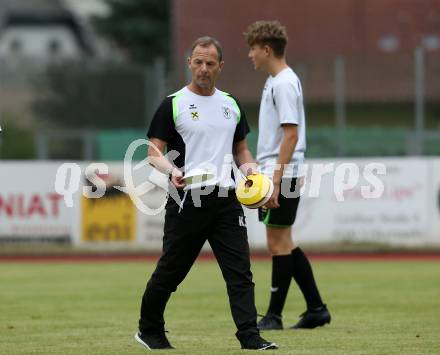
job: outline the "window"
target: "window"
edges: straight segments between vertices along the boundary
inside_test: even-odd
[[[422,41],[423,46],[428,50],[436,50],[440,49],[440,38],[438,35],[434,34],[430,34],[423,36]]]
[[[9,49],[11,54],[20,54],[22,51],[22,46],[23,48],[22,41],[18,38],[12,38],[10,42],[9,43]]]
[[[397,50],[399,46],[399,40],[395,35],[391,34],[388,34],[384,35],[379,39],[378,44],[379,48],[386,52],[393,52]]]
[[[48,47],[47,45],[48,51],[50,56],[57,56],[61,54],[62,50],[62,46],[61,42],[58,39],[54,38],[56,39],[51,39],[48,43]]]

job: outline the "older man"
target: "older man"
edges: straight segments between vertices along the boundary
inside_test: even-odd
[[[192,73],[191,83],[165,99],[159,107],[152,121],[148,134],[151,141],[157,148],[149,148],[150,162],[159,170],[170,175],[171,182],[179,191],[179,201],[169,198],[166,208],[163,243],[163,253],[148,283],[142,301],[139,331],[134,338],[148,349],[168,349],[172,348],[164,332],[164,312],[167,301],[186,276],[204,244],[208,239],[226,282],[232,315],[237,328],[236,334],[242,348],[259,350],[276,349],[277,345],[261,338],[256,325],[256,313],[247,233],[243,211],[234,193],[235,183],[231,176],[232,163],[247,167],[245,173],[257,171],[247,145],[245,137],[249,130],[245,115],[236,99],[215,87],[216,80],[224,65],[220,43],[212,37],[201,37],[194,42],[188,66]],[[183,175],[191,175],[191,171],[209,171],[210,180],[190,185]],[[180,154],[173,164],[161,155],[165,148],[176,151]]]

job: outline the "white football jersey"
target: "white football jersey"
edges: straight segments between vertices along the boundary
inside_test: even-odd
[[[233,144],[244,139],[249,130],[245,115],[237,100],[229,94],[216,89],[212,96],[203,96],[195,94],[186,87],[177,92],[169,96],[162,102],[152,120],[148,134],[149,138],[158,138],[167,142],[167,151],[177,151],[179,155],[174,164],[183,170],[185,175],[190,175],[194,172],[202,171],[210,173],[215,176],[204,184],[192,185],[191,188],[206,185],[218,185],[224,187],[234,187],[235,183],[232,177],[233,151]]]
[[[270,76],[265,83],[261,99],[259,115],[259,131],[257,153],[257,158],[261,172],[272,178],[277,161],[283,136],[282,124],[293,124],[297,125],[298,131],[298,141],[290,162],[284,169],[283,177],[296,177],[300,175],[299,166],[303,163],[306,146],[306,138],[305,115],[303,101],[303,94],[300,80],[291,68],[287,68],[279,72],[275,77]]]

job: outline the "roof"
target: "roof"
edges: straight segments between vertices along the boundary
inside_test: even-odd
[[[70,28],[74,34],[83,50],[90,54],[94,51],[91,45],[84,34],[84,32],[74,15],[64,4],[61,0],[2,0],[0,3],[0,29],[10,26],[44,26],[57,24],[61,24]]]

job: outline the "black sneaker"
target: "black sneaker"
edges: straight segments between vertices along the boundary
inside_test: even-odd
[[[149,350],[158,349],[174,349],[169,342],[164,332],[159,331],[155,332],[151,332],[145,333],[137,332],[134,336],[135,340],[147,349]]]
[[[312,329],[326,324],[330,324],[331,320],[331,316],[325,304],[321,307],[316,309],[312,309],[308,310],[301,315],[299,322],[290,328],[292,329]]]
[[[275,314],[271,313],[267,313],[257,324],[257,328],[260,330],[279,330],[283,329],[282,318],[279,316]]]
[[[270,342],[269,342],[264,339],[258,334],[253,334],[245,340],[240,340],[241,346],[242,349],[257,350],[271,350],[278,349],[278,345],[274,343]]]

